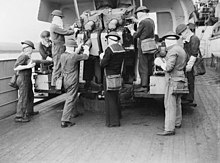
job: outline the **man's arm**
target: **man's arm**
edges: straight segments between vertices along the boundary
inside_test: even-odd
[[[29,57],[25,55],[20,55],[17,60],[14,67],[14,71],[18,71],[22,70],[29,69],[35,66],[35,63],[29,62],[27,65],[27,63],[29,59]]]
[[[70,35],[74,34],[74,30],[72,29],[63,29],[59,27],[56,25],[54,25],[53,28],[54,32],[58,34],[65,35]]]
[[[166,60],[166,67],[165,71],[169,72],[172,71],[176,63],[177,57],[177,53],[176,52],[171,50],[172,51],[168,52]]]
[[[111,56],[111,52],[112,53],[110,48],[108,47],[105,51],[103,58],[101,61],[101,67],[106,67],[108,64]]]
[[[188,62],[187,63],[186,68],[186,72],[187,72],[191,71],[193,66],[195,62],[199,52],[200,52],[200,47],[199,49],[200,43],[200,41],[198,37],[196,36],[192,36],[190,40],[190,49],[191,49],[190,53],[190,57]]]
[[[39,44],[39,51],[42,57],[42,58],[46,60],[47,56],[47,55],[44,49],[43,48],[41,41]]]
[[[144,27],[144,23],[145,22],[141,21],[137,29],[137,32],[134,33],[133,38],[135,39],[140,37],[143,32]]]

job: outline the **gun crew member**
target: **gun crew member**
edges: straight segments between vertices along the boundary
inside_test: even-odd
[[[100,54],[101,61],[101,65],[105,70],[106,74],[104,75],[112,75],[121,74],[122,64],[124,57],[125,51],[121,44],[119,43],[120,37],[117,32],[111,31],[106,37],[108,45],[108,46],[104,53]],[[106,88],[106,84],[104,80],[105,99],[105,103],[106,125],[108,127],[118,127],[120,126],[120,122],[121,112],[119,102],[119,91],[117,90],[111,91],[107,91]]]
[[[46,60],[48,56],[49,57],[52,58],[52,41],[50,39],[50,32],[48,31],[43,31],[40,36],[42,40],[39,44],[39,51],[42,57],[42,60]]]
[[[184,50],[186,51],[187,55],[187,56],[186,75],[188,79],[189,87],[189,94],[183,96],[184,103],[188,104],[192,106],[196,106],[198,104],[193,103],[194,101],[195,78],[193,70],[193,67],[199,52],[200,52],[200,48],[199,50],[200,45],[200,41],[198,37],[184,24],[179,24],[176,29],[176,33],[180,36],[183,41],[184,45]]]
[[[131,28],[131,33],[133,33],[133,37],[134,39],[139,38],[138,44],[139,62],[139,68],[138,68],[141,80],[141,88],[135,91],[149,91],[149,84],[150,76],[152,75],[153,67],[154,53],[146,52],[143,51],[141,47],[141,45],[144,40],[151,39],[154,41],[156,47],[156,44],[154,38],[154,34],[155,26],[154,21],[150,18],[149,17],[149,10],[147,7],[143,6],[140,7],[139,6],[135,12],[136,16],[137,14],[137,19],[133,18],[133,21],[137,23],[137,31],[135,32]]]
[[[181,46],[177,45],[177,40],[180,38],[175,33],[171,32],[164,36],[163,38],[167,47],[167,54],[165,58],[166,59],[163,59],[159,57],[155,59],[155,65],[160,66],[165,72],[165,78],[166,82],[165,93],[164,101],[165,109],[165,123],[164,130],[162,133],[158,133],[158,135],[165,136],[174,135],[175,133],[175,127],[180,128],[181,127],[182,117],[181,98],[182,94],[174,94],[175,82],[184,82],[185,80],[184,68],[185,68],[187,56],[184,50]]]
[[[78,83],[79,79],[78,67],[79,61],[88,59],[89,55],[89,45],[84,46],[84,51],[82,55],[81,53],[82,43],[78,46],[75,40],[71,39],[70,39],[65,42],[66,47],[66,51],[61,56],[59,67],[61,67],[61,74],[63,77],[63,85],[65,90],[67,94],[67,97],[65,102],[62,116],[61,121],[61,126],[62,128],[69,127],[75,124],[70,121],[72,110],[75,109],[75,104],[77,100]]]
[[[18,71],[18,75],[16,83],[17,83],[19,91],[19,96],[17,105],[17,109],[16,113],[15,122],[28,122],[30,121],[30,117],[39,113],[40,112],[34,112],[33,108],[34,96],[32,88],[33,87],[31,77],[32,73],[32,69],[35,65],[35,63],[32,63],[31,57],[33,50],[34,49],[35,49],[33,42],[27,40],[23,42],[21,42],[22,46],[22,52],[21,54],[16,61],[14,68],[15,71]]]
[[[59,10],[55,10],[50,14],[53,16],[52,21],[51,28],[50,26],[50,31],[52,43],[52,56],[54,67],[53,65],[53,70],[52,77],[51,86],[55,86],[56,80],[57,79],[59,74],[60,74],[60,70],[58,67],[60,60],[61,54],[65,52],[65,40],[64,36],[72,35],[72,34],[76,33],[77,29],[76,27],[74,30],[74,25],[69,28],[71,29],[64,29],[63,24],[63,13]]]

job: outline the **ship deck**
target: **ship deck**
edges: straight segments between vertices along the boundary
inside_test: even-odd
[[[198,106],[194,108],[183,107],[183,119],[182,128],[176,130],[176,135],[167,137],[160,137],[155,134],[161,131],[164,122],[163,101],[149,99],[144,102],[123,109],[122,114],[121,127],[115,128],[109,128],[105,127],[105,116],[101,113],[89,111],[85,111],[83,116],[73,119],[76,125],[70,128],[64,129],[60,127],[61,110],[63,106],[64,95],[55,98],[35,106],[35,110],[40,110],[40,114],[34,117],[30,122],[25,124],[15,123],[13,120],[14,116],[6,118],[0,121],[0,162],[3,163],[36,163],[46,162],[53,163],[57,162],[72,163],[108,163],[130,163],[128,162],[143,163],[149,162],[158,163],[196,163],[219,162],[220,150],[219,142],[220,134],[220,127],[219,123],[220,115],[219,109],[220,103],[220,74],[209,68],[204,76],[200,76],[196,78],[196,88],[195,95]]]

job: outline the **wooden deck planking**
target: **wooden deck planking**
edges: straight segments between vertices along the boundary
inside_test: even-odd
[[[123,110],[123,117],[121,121],[121,127],[117,128],[108,128],[104,126],[105,120],[104,115],[85,111],[84,116],[74,119],[77,125],[63,130],[60,125],[61,112],[57,112],[63,107],[63,99],[50,101],[46,105],[41,104],[34,108],[41,110],[41,114],[33,118],[32,121],[26,124],[17,124],[13,122],[13,116],[0,121],[0,162],[3,163],[36,163],[52,162],[77,163],[101,163],[105,162],[116,163],[141,163],[150,162],[187,163],[208,162],[213,163],[218,162],[219,136],[219,106],[218,91],[218,85],[210,80],[216,80],[214,72],[197,78],[195,95],[198,106],[195,108],[185,108],[183,112],[183,123],[181,129],[176,129],[176,135],[169,137],[160,137],[155,134],[160,131],[164,122],[164,116],[162,112],[154,116],[155,110],[161,105],[149,105],[149,103],[140,106]],[[43,107],[48,107],[47,111],[43,111]],[[212,78],[207,77],[212,76]],[[55,106],[50,105],[55,104]]]
[[[187,113],[183,118],[183,128],[182,126],[183,133],[184,145],[185,147],[183,151],[184,151],[185,160],[184,158],[182,161],[188,163],[186,162],[196,163],[202,161],[201,159],[200,161],[200,155],[196,142],[196,134],[194,129],[193,126],[192,122],[191,117],[193,113]]]
[[[147,118],[149,122],[148,121],[148,125],[145,129],[144,137],[141,143],[143,142],[143,145],[141,149],[140,147],[140,152],[136,155],[138,156],[136,162],[156,162],[160,161],[160,159],[162,152],[162,147],[159,140],[161,139],[161,137],[157,137],[155,134],[160,131],[158,128],[163,126],[163,121],[162,124],[160,120],[158,120],[159,117],[155,118],[156,117],[152,118],[149,115]],[[160,119],[161,118],[163,119],[164,118],[160,116]],[[143,120],[144,122],[144,119]]]

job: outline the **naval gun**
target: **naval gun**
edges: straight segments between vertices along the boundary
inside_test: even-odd
[[[130,17],[134,10],[132,9],[133,5],[136,8],[143,5],[148,7],[151,13],[154,13],[155,22],[156,26],[155,31],[161,39],[168,31],[175,31],[176,26],[182,23],[188,24],[190,20],[190,16],[195,10],[194,5],[192,0],[128,0],[79,0],[81,1],[73,0],[40,0],[40,4],[38,14],[38,21],[51,22],[51,12],[57,9],[62,11],[64,16],[64,27],[69,27],[78,20],[77,26],[80,30],[77,38],[82,41],[86,41],[89,36],[92,41],[91,54],[98,57],[100,53],[104,51],[107,46],[105,36],[109,31],[114,30],[118,32],[122,39],[121,40],[122,45],[127,49],[126,56],[126,65],[123,73],[125,82],[132,83],[133,79],[138,79],[137,66],[133,66],[138,64],[137,53],[135,40],[131,39],[130,31],[125,28],[126,24],[131,24]],[[137,97],[155,98],[157,94],[164,95],[164,87],[162,83],[164,83],[164,76],[152,76],[152,81],[150,84],[150,96],[147,94],[133,94]],[[85,72],[80,71],[81,77],[79,82],[83,85],[85,84],[84,77]],[[38,81],[44,83],[48,83],[50,82],[43,79]],[[87,66],[83,65],[80,69],[85,70]]]
[[[99,55],[107,48],[107,42],[105,36],[111,31],[116,31],[121,37],[120,43],[122,44],[127,51],[124,64],[124,77],[128,79],[124,81],[132,83],[134,78],[134,70],[135,54],[133,37],[131,35],[130,30],[125,26],[133,23],[130,18],[133,14],[135,6],[130,6],[126,8],[125,7],[112,9],[113,8],[106,8],[97,10],[89,11],[90,10],[85,11],[80,15],[80,19],[76,22],[76,27],[80,28],[76,38],[78,43],[86,43],[87,40],[90,39],[92,45],[90,51],[90,55],[99,59]],[[92,63],[89,61],[80,61],[80,67],[79,82],[81,85],[86,83],[87,81],[84,80],[84,78],[88,72],[85,71],[87,66],[92,67],[89,65],[84,63],[88,62]],[[100,73],[99,74],[95,74],[97,78],[101,79],[104,74]],[[96,69],[100,69],[99,72],[103,72],[100,67],[96,67]],[[96,71],[98,70],[93,70]],[[96,82],[98,81],[93,81]]]

